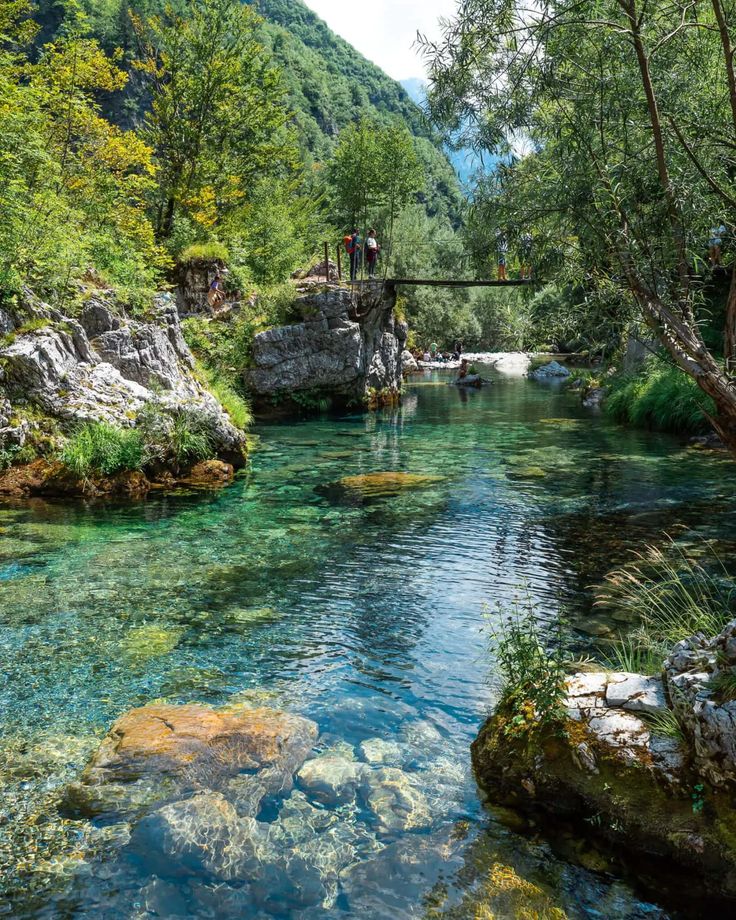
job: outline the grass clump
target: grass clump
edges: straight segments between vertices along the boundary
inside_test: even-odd
[[[712,400],[702,392],[693,379],[678,368],[652,358],[636,375],[620,375],[611,379],[610,388],[605,404],[605,412],[615,420],[633,425],[678,433],[700,433],[710,430],[706,414],[715,412]]]
[[[642,717],[647,724],[653,734],[663,737],[679,740],[683,740],[684,736],[680,724],[674,711],[667,709],[663,709],[653,713],[643,713]]]
[[[736,700],[736,672],[731,668],[727,668],[723,670],[719,670],[714,674],[709,683],[711,689],[718,700],[722,703],[728,702]]]
[[[121,471],[141,469],[145,461],[145,450],[141,433],[135,429],[125,429],[101,422],[88,422],[81,426],[70,436],[60,452],[59,458],[63,465],[78,476],[86,478],[93,474],[111,475]]]
[[[216,241],[197,243],[188,246],[180,253],[180,261],[185,263],[199,261],[207,261],[226,262],[229,258],[229,253],[227,248],[223,244]]]
[[[625,611],[636,626],[630,635],[611,651],[609,662],[619,669],[642,673],[659,673],[663,661],[676,643],[698,632],[711,636],[717,635],[736,614],[736,583],[711,544],[707,541],[697,548],[681,546],[669,537],[663,547],[650,546],[644,553],[637,553],[633,561],[611,572],[596,593],[595,606],[609,611]]]
[[[214,456],[215,452],[207,417],[201,410],[194,406],[165,410],[157,403],[149,403],[140,410],[137,420],[137,427],[141,434],[146,447],[146,463],[159,464],[181,468]]]
[[[227,413],[232,423],[241,430],[245,430],[252,424],[252,415],[250,407],[246,399],[238,392],[237,384],[226,377],[219,375],[201,362],[197,361],[197,371],[201,382],[206,388],[220,403]]]
[[[526,735],[543,728],[556,727],[562,724],[565,714],[565,655],[559,631],[551,644],[544,641],[533,605],[529,601],[524,607],[514,606],[510,615],[501,619],[500,625],[491,635],[492,650],[503,679],[501,707],[509,713],[509,720],[503,732],[510,737]]]

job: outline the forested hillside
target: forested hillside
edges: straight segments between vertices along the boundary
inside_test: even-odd
[[[421,196],[429,215],[448,215],[455,226],[459,226],[462,199],[456,174],[442,149],[440,140],[404,89],[337,35],[300,0],[258,0],[253,6],[264,19],[258,29],[260,40],[279,69],[296,130],[296,137],[304,162],[320,164],[332,154],[340,131],[349,124],[365,117],[383,122],[399,118],[417,140],[418,152],[427,172],[427,185]],[[109,53],[122,48],[126,69],[137,52],[132,16],[148,17],[162,13],[167,6],[186,16],[188,3],[184,0],[80,0],[89,19],[90,31]],[[131,80],[123,91],[108,98],[106,107],[116,121],[127,127],[139,122],[147,103],[141,92],[141,81]],[[36,17],[42,27],[38,40],[39,45],[55,36],[63,24],[71,5],[55,0],[38,0]]]

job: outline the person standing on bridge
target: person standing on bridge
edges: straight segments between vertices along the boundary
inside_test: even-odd
[[[374,278],[379,253],[381,248],[377,242],[375,229],[369,229],[366,241],[366,262],[368,269],[368,274],[369,278]]]
[[[351,281],[355,282],[358,278],[362,260],[362,241],[358,229],[354,228],[351,234],[350,241],[347,251],[350,258],[350,273]]]
[[[498,231],[496,238],[496,243],[498,259],[498,281],[507,281],[507,268],[508,242],[504,232]]]

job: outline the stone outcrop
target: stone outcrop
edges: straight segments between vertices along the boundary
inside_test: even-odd
[[[678,643],[665,662],[665,681],[675,711],[692,747],[695,767],[699,773],[718,788],[732,787],[736,781],[736,619],[714,638],[708,638],[700,633]]]
[[[205,314],[212,315],[214,312],[207,299],[211,283],[217,274],[222,274],[225,270],[225,263],[216,259],[195,259],[183,263],[177,266],[175,274],[175,291],[176,305],[179,315],[183,317]]]
[[[193,412],[203,425],[218,456],[235,465],[243,465],[244,434],[234,426],[218,401],[198,382],[193,373],[194,360],[184,340],[172,295],[158,294],[148,320],[132,319],[116,306],[110,293],[90,293],[77,318],[68,316],[28,296],[23,316],[9,318],[12,328],[0,350],[0,382],[3,392],[0,402],[0,440],[3,446],[24,444],[28,431],[22,412],[14,412],[15,407],[30,406],[68,430],[85,421],[103,421],[120,427],[134,427],[139,413],[148,405],[157,405],[164,414],[179,411]]]
[[[253,368],[247,373],[246,382],[257,400],[280,399],[304,392],[316,397],[324,395],[344,404],[363,404],[370,400],[372,391],[398,393],[402,378],[402,355],[407,334],[406,325],[397,321],[394,315],[395,293],[377,283],[364,285],[357,291],[331,284],[322,286],[300,296],[296,305],[303,318],[301,322],[268,330],[255,336],[253,351]]]
[[[560,378],[565,378],[569,376],[570,372],[565,366],[554,360],[528,372],[528,378],[536,380],[542,380]]]
[[[66,798],[72,810],[85,814],[136,811],[141,801],[163,799],[203,786],[218,788],[229,778],[243,771],[271,771],[262,794],[274,789],[274,774],[291,777],[305,760],[317,737],[317,726],[307,719],[276,710],[244,707],[218,710],[197,704],[181,705],[151,704],[125,713],[114,723],[78,783],[71,786]]]
[[[478,781],[494,803],[508,806],[550,822],[560,819],[572,821],[613,845],[617,853],[643,856],[644,874],[673,869],[692,881],[694,893],[736,900],[736,817],[730,796],[703,784],[702,775],[694,768],[691,744],[677,732],[677,720],[673,719],[667,692],[680,675],[692,675],[717,657],[693,640],[680,644],[669,660],[666,680],[629,673],[579,673],[567,679],[564,720],[519,733],[511,707],[503,702],[483,726],[472,748],[473,763]],[[679,682],[696,686],[701,680],[685,676]],[[719,651],[725,649],[730,638],[720,637]]]

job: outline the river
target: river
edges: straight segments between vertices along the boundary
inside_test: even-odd
[[[402,918],[551,916],[625,918],[669,916],[588,850],[555,845],[517,828],[512,815],[483,808],[469,770],[469,745],[499,690],[489,648],[489,627],[517,596],[528,596],[549,624],[562,617],[581,652],[616,628],[591,609],[591,585],[634,550],[682,525],[728,540],[736,536],[736,468],[727,456],[687,449],[674,437],[618,428],[554,385],[498,376],[482,391],[458,392],[441,372],[426,372],[412,380],[399,410],[262,425],[248,472],[223,492],[156,496],[138,504],[27,503],[0,507],[0,731],[0,860],[7,897],[0,915],[22,917]],[[144,859],[129,857],[121,830],[58,816],[59,789],[78,775],[107,727],[122,711],[155,699],[219,704],[238,699],[291,709],[317,721],[320,747],[358,758],[362,741],[378,738],[396,744],[398,762],[415,778],[432,810],[430,823],[401,832],[381,834],[361,807],[341,805],[323,818],[351,839],[352,859],[324,903],[298,907],[274,894],[268,909],[253,904],[247,888],[194,877],[156,878]],[[434,477],[419,487],[358,500],[338,484],[343,476],[400,470]],[[262,820],[274,820],[284,802],[268,802]],[[309,840],[321,830],[305,825],[298,839]],[[485,898],[494,912],[483,913],[476,899]]]

